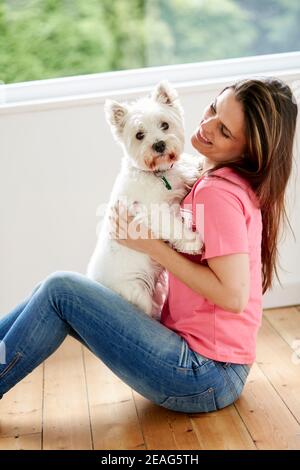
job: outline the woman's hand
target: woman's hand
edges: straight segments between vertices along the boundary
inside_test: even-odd
[[[159,244],[163,243],[163,241],[154,238],[154,235],[148,227],[143,223],[134,220],[135,216],[130,213],[127,207],[122,204],[119,200],[116,205],[113,207],[109,218],[111,222],[111,228],[110,237],[116,240],[120,244],[134,250],[148,254],[150,256],[155,253],[155,250]]]

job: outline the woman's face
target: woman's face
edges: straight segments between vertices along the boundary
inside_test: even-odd
[[[240,159],[246,146],[244,115],[242,105],[236,100],[233,89],[227,89],[210,104],[205,110],[201,121],[191,137],[191,142],[194,148],[208,159],[213,166],[221,162],[227,162]]]

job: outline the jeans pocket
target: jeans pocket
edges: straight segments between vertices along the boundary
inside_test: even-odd
[[[13,359],[10,362],[0,373],[0,379],[1,379],[15,366],[18,361],[22,356],[23,355],[19,352],[17,352]]]
[[[193,355],[193,361],[196,365],[197,366],[201,367],[203,365],[209,363],[213,363],[214,361],[214,360],[201,355],[201,354],[195,351],[192,351]]]
[[[215,399],[214,389],[211,386],[210,388],[200,393],[191,395],[181,396],[170,396],[159,405],[163,407],[175,411],[189,413],[211,412],[217,410]]]
[[[183,369],[187,369],[194,370],[199,368],[205,364],[208,363],[213,362],[213,360],[205,357],[194,351],[190,349],[187,342],[182,338],[182,342],[180,358],[179,361],[178,368]]]

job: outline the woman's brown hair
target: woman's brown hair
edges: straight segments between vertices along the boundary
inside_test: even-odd
[[[272,286],[274,271],[279,281],[277,268],[278,256],[278,237],[281,224],[286,221],[290,224],[288,218],[285,207],[285,190],[292,170],[293,156],[293,145],[298,111],[296,101],[289,86],[280,80],[273,78],[265,78],[261,79],[246,79],[240,80],[234,84],[223,89],[221,93],[228,89],[233,89],[235,97],[242,105],[245,118],[246,148],[244,154],[240,159],[230,162],[220,163],[212,169],[207,171],[208,174],[223,166],[230,167],[248,181],[255,192],[260,205],[263,226],[261,250],[262,264],[262,285],[263,293]]]

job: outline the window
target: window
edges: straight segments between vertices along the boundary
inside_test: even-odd
[[[300,0],[87,0],[0,0],[0,81],[6,84],[27,81],[70,76],[165,65],[192,63],[211,60],[243,57],[300,50]]]

